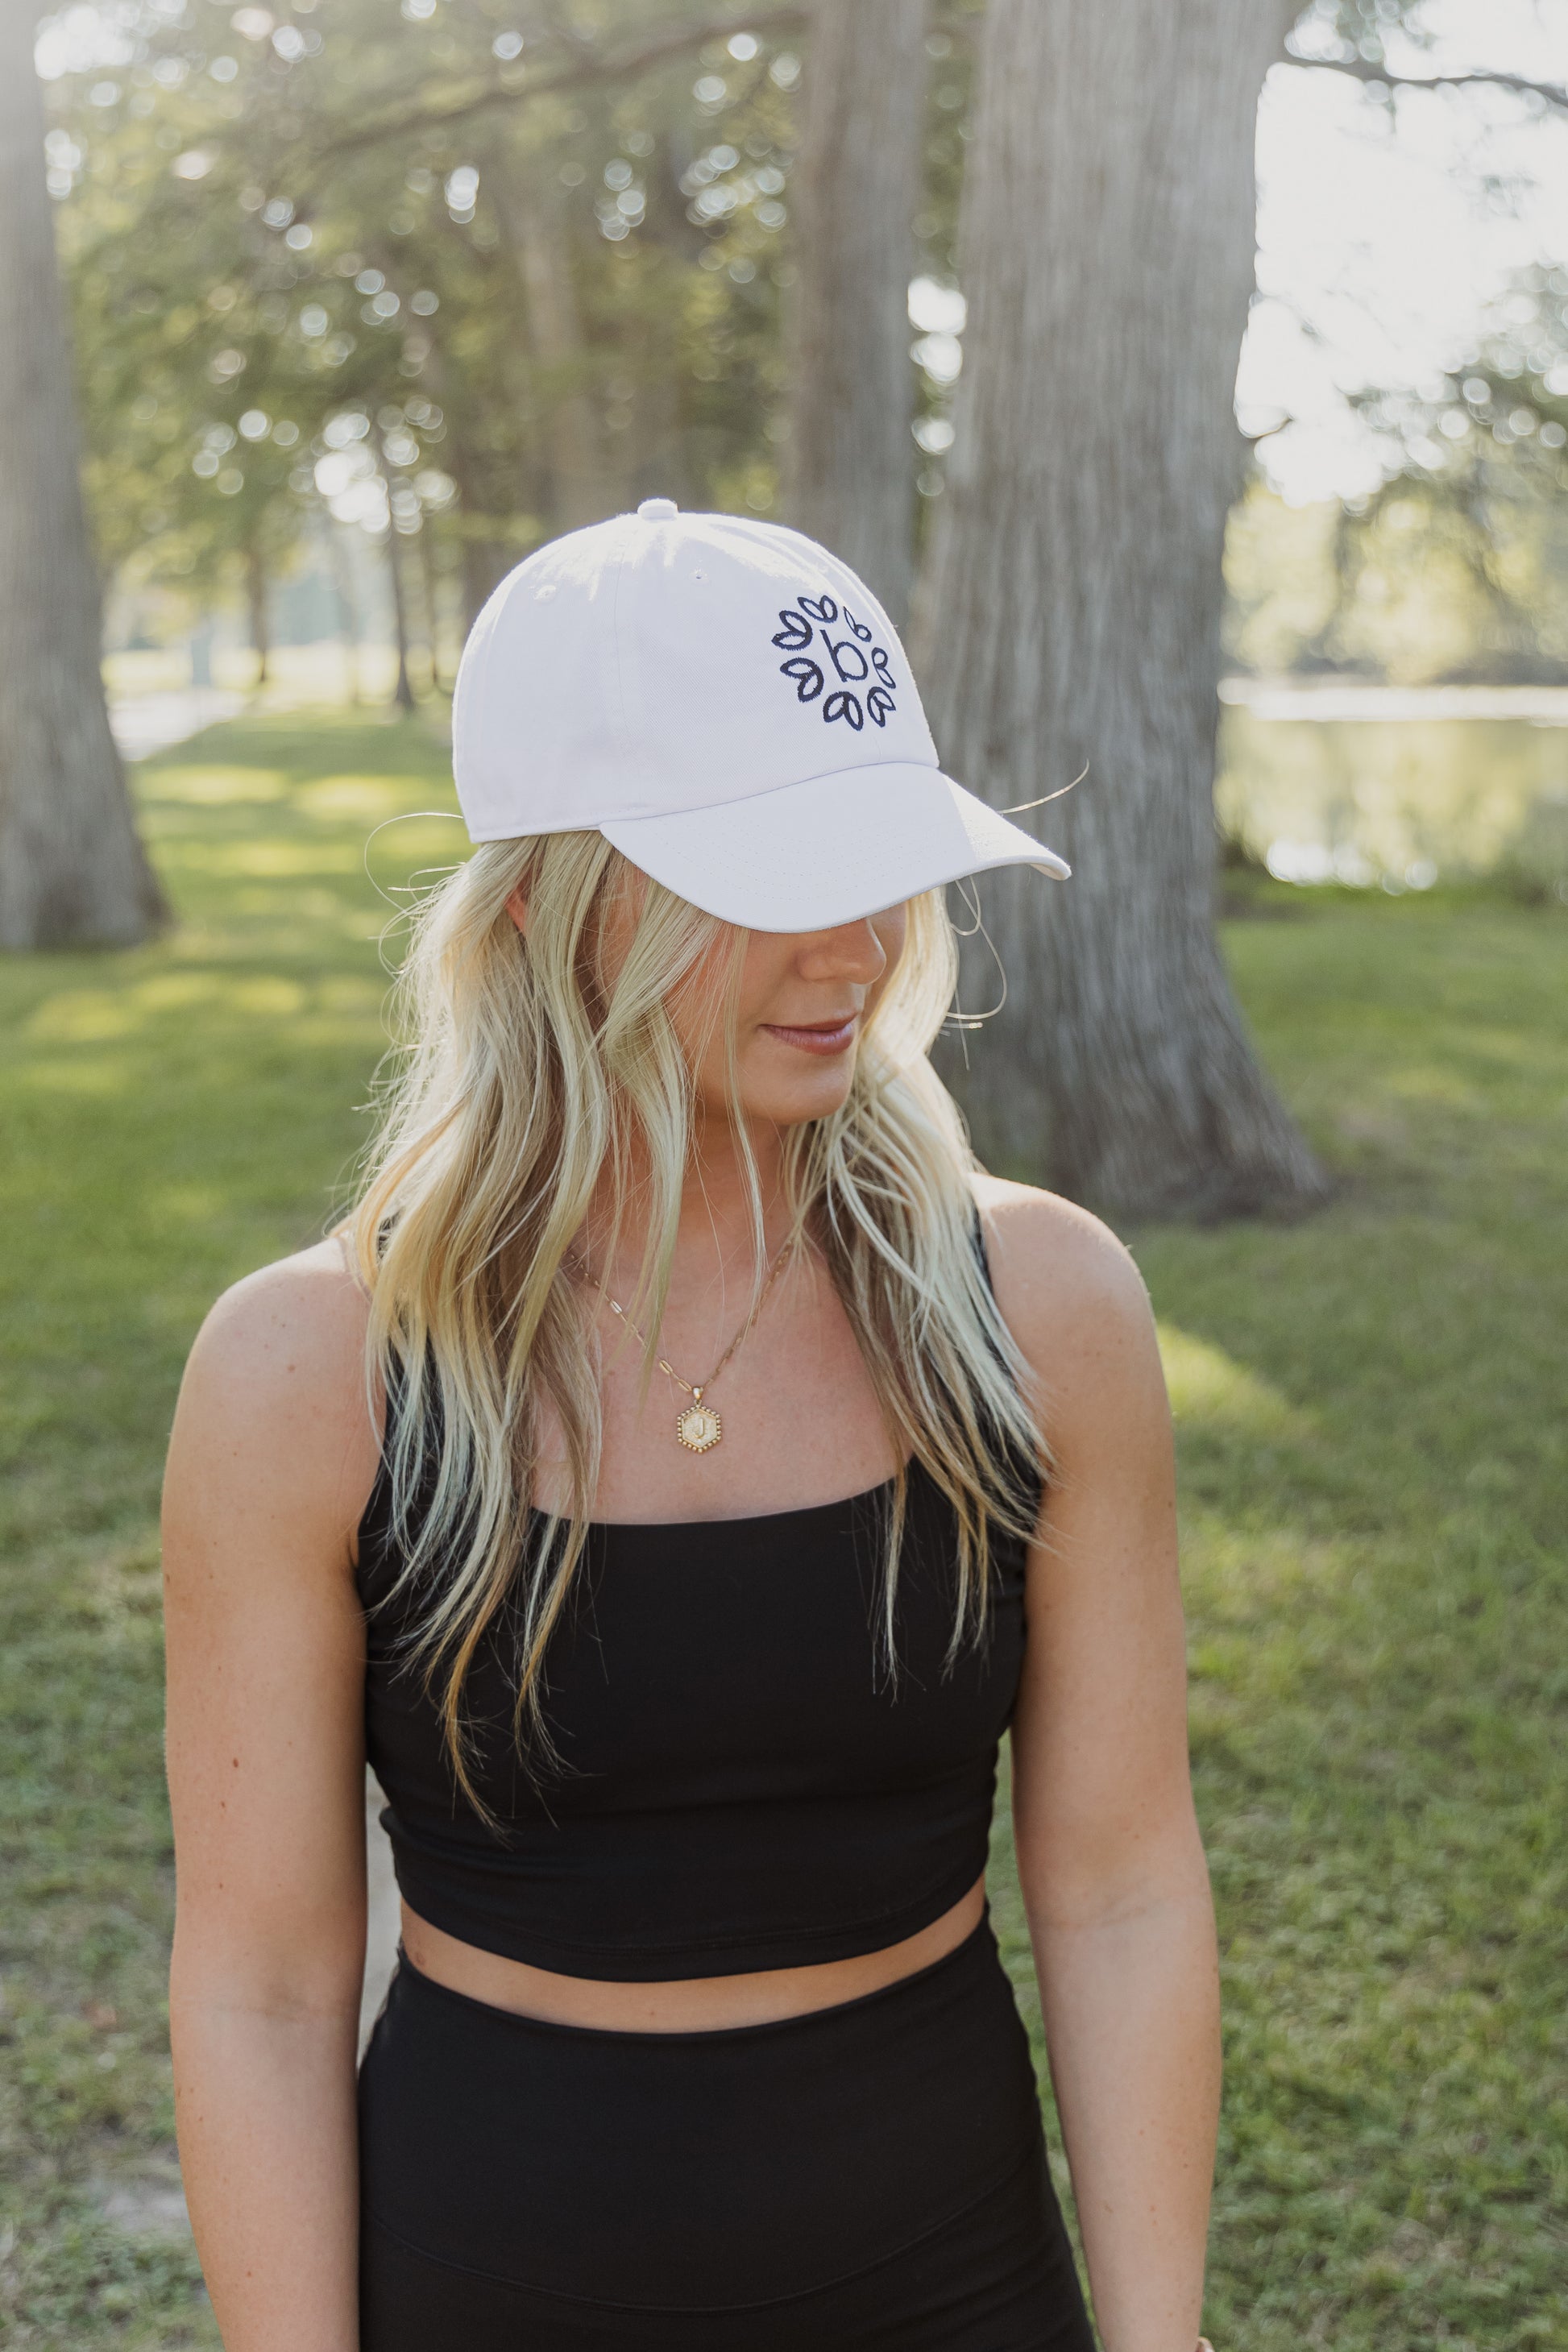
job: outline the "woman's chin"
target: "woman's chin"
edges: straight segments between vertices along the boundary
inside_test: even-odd
[[[843,1107],[850,1092],[854,1068],[854,1055],[847,1055],[791,1076],[787,1083],[773,1082],[750,1087],[742,1083],[739,1094],[749,1121],[786,1128],[832,1116]]]

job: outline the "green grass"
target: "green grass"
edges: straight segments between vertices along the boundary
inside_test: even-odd
[[[1304,1224],[1132,1235],[1158,1306],[1179,1417],[1197,1781],[1219,1900],[1227,1984],[1228,2081],[1209,2318],[1217,2343],[1247,2352],[1568,2346],[1568,2054],[1562,1952],[1568,1795],[1568,916],[1463,898],[1388,900],[1330,892],[1289,897],[1294,919],[1232,923],[1226,945],[1268,1060],[1344,1184],[1333,1206]],[[384,1038],[379,936],[394,914],[364,874],[363,836],[382,818],[450,805],[442,752],[420,729],[316,719],[234,725],[161,760],[142,780],[149,827],[182,918],[170,940],[131,955],[0,963],[0,1542],[5,1565],[0,1700],[0,2336],[22,2347],[180,2347],[216,2342],[188,2248],[105,2219],[106,2195],[158,2182],[172,2155],[163,1980],[172,1878],[160,1766],[154,1510],[161,1451],[184,1347],[212,1294],[239,1272],[319,1234],[364,1127],[355,1109]],[[378,835],[370,868],[383,889],[458,854],[457,828],[426,817]],[[1004,1885],[997,1906],[1012,1958],[1021,1958],[1016,1896]]]

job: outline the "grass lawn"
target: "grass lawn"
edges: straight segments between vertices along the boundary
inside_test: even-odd
[[[1159,1310],[1179,1420],[1197,1780],[1219,1901],[1227,1979],[1229,2073],[1208,2324],[1233,2352],[1568,2346],[1568,2053],[1563,1953],[1568,1792],[1568,914],[1473,898],[1384,899],[1329,891],[1291,899],[1292,919],[1231,923],[1226,945],[1268,1060],[1344,1184],[1335,1205],[1307,1223],[1132,1235]],[[182,917],[173,938],[134,954],[0,963],[0,1551],[5,1559],[0,1828],[0,2336],[63,2352],[216,2344],[189,2245],[170,2223],[173,2147],[163,1998],[172,1864],[162,1782],[154,1509],[161,1454],[184,1347],[212,1295],[236,1275],[319,1234],[363,1129],[355,1111],[383,1039],[384,890],[458,854],[456,825],[410,813],[450,805],[443,751],[420,727],[319,717],[235,723],[159,760],[141,780],[150,831]],[[1016,1897],[1001,1887],[1001,1924],[1020,1959]]]

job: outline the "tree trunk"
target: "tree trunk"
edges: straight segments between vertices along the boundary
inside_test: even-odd
[[[438,570],[436,563],[434,530],[427,516],[423,521],[416,540],[420,559],[422,594],[425,612],[429,684],[432,693],[441,693],[444,686],[439,644],[441,621]]]
[[[1213,934],[1215,835],[1212,803],[1226,519],[1241,475],[1233,387],[1255,271],[1255,113],[1294,0],[989,0],[961,247],[970,320],[955,447],[914,634],[940,745],[952,772],[1002,807],[1036,801],[1089,770],[1071,795],[1026,820],[1075,865],[1062,886],[1015,873],[983,883],[981,904],[1007,981],[1007,1008],[954,1076],[984,1157],[1124,1213],[1212,1216],[1318,1201],[1325,1181],[1256,1061]],[[966,958],[966,1003],[994,1000],[996,969],[978,939]]]
[[[915,395],[906,296],[915,253],[913,226],[922,183],[922,127],[927,74],[928,0],[816,0],[810,35],[800,156],[792,179],[796,283],[790,320],[790,406],[786,507],[791,522],[829,546],[865,578],[900,625],[907,613],[913,559],[912,425]]]
[[[497,528],[497,517],[488,494],[492,470],[481,463],[462,438],[463,420],[460,414],[451,427],[452,436],[444,452],[444,460],[458,489],[455,524],[458,538],[464,631],[471,629],[487,600],[518,558],[516,551],[508,547]]]
[[[341,534],[344,528],[324,512],[321,520],[333,583],[345,653],[346,679],[351,707],[359,708],[363,698],[360,656],[360,632],[358,608],[349,552]]]
[[[44,123],[33,58],[35,14],[18,0],[0,0],[0,316],[7,322],[0,342],[0,948],[18,949],[131,944],[147,938],[167,916],[163,898],[137,838],[121,763],[110,728],[101,677],[100,592],[79,483],[75,404],[42,155]]]
[[[210,617],[203,616],[192,630],[189,640],[190,685],[195,688],[210,688],[213,683],[212,659],[214,637],[214,624]]]
[[[386,555],[393,603],[397,664],[394,699],[396,707],[405,712],[412,712],[416,706],[408,664],[409,635],[403,562],[397,543],[399,535],[395,523],[389,521],[386,538]]]
[[[481,425],[480,404],[469,397],[459,381],[455,387],[439,341],[435,341],[426,362],[425,381],[433,388],[447,417],[448,436],[442,458],[457,487],[457,507],[449,523],[458,539],[463,628],[466,636],[496,586],[517,559],[517,551],[491,530],[494,509],[492,495],[493,461],[486,463],[469,438]]]
[[[574,282],[561,190],[536,170],[529,184],[521,184],[522,165],[508,161],[496,174],[497,194],[527,301],[529,358],[539,402],[546,415],[546,440],[553,494],[552,522],[560,531],[600,519],[606,509],[605,470],[587,381],[587,355]]]
[[[253,541],[245,551],[246,590],[251,641],[258,665],[254,684],[258,689],[268,682],[270,648],[268,616],[268,585],[265,565],[258,546]]]

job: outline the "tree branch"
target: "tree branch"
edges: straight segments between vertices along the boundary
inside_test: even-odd
[[[1503,88],[1519,94],[1536,94],[1558,110],[1568,111],[1568,86],[1542,81],[1500,70],[1476,69],[1424,76],[1397,73],[1381,64],[1362,59],[1338,60],[1303,58],[1288,51],[1279,61],[1302,69],[1330,71],[1369,83],[1393,88],[1423,89],[1487,85]]]
[[[683,19],[661,26],[634,43],[613,45],[584,56],[581,43],[574,42],[572,61],[508,87],[493,83],[442,107],[417,106],[372,121],[349,132],[331,133],[331,158],[414,133],[467,121],[483,113],[584,87],[634,77],[679,54],[741,32],[765,34],[799,28],[806,22],[806,7],[795,5],[740,11],[697,21]]]

